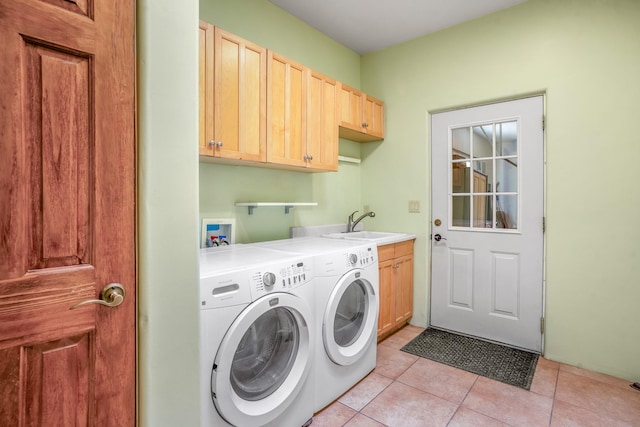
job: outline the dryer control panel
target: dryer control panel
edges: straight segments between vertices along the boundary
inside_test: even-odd
[[[377,246],[373,245],[374,246],[363,246],[355,248],[347,253],[347,266],[353,268],[364,268],[377,263]]]
[[[310,256],[285,262],[275,263],[253,268],[249,271],[252,299],[256,299],[263,295],[273,292],[287,292],[290,290],[306,284],[312,280],[314,275],[313,264],[313,260]]]

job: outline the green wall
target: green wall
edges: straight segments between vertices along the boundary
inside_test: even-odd
[[[346,223],[348,214],[352,211],[361,208],[360,192],[361,188],[359,164],[339,163],[339,172],[321,173],[296,172],[241,166],[200,163],[200,212],[202,217],[225,218],[236,218],[237,229],[236,243],[244,243],[289,237],[290,226]],[[270,49],[326,75],[356,87],[360,86],[360,56],[265,0],[200,0],[200,18],[232,33]],[[236,208],[234,202],[281,201],[318,202],[318,207],[296,207],[286,216],[283,208],[257,208],[250,217],[246,208]],[[346,140],[341,140],[339,150],[341,155],[360,158],[360,144]]]
[[[545,355],[551,359],[637,381],[640,377],[640,227],[637,222],[640,217],[640,169],[632,162],[640,156],[640,135],[632,129],[640,116],[640,2],[633,0],[529,0],[521,5],[362,57],[361,89],[373,92],[386,102],[386,141],[362,146],[362,201],[378,212],[376,226],[379,230],[400,228],[416,233],[415,312],[413,323],[424,325],[428,317],[429,298],[430,168],[429,112],[537,93],[546,94],[546,316]],[[422,214],[407,213],[408,199],[421,200]]]
[[[140,426],[166,427],[199,425],[199,402],[198,309],[199,303],[198,258],[198,153],[196,141],[198,136],[198,5],[196,0],[177,2],[169,0],[137,0],[138,142],[138,413]]]

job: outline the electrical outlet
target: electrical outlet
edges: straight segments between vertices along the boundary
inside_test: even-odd
[[[417,200],[409,200],[409,204],[408,209],[409,213],[419,213],[420,211],[420,202]]]

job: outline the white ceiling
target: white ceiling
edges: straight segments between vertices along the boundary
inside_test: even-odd
[[[467,21],[521,3],[527,0],[268,0],[342,44],[361,54],[365,54]]]

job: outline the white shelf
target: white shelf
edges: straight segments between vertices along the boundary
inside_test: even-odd
[[[291,208],[298,206],[317,206],[317,202],[236,202],[235,206],[248,208],[248,214],[251,215],[253,214],[253,210],[258,207],[285,207],[285,214],[288,214]]]
[[[351,157],[343,156],[338,156],[338,160],[342,162],[350,163],[359,164],[361,163],[361,159]]]

